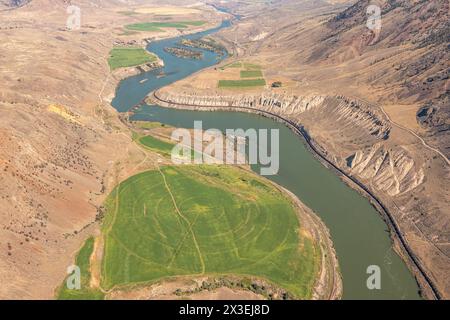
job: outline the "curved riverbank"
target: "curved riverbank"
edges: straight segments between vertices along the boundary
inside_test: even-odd
[[[292,121],[280,115],[264,110],[254,108],[228,105],[218,106],[202,106],[190,104],[175,103],[162,99],[155,90],[150,97],[150,102],[154,102],[160,106],[176,108],[185,110],[206,111],[217,111],[215,110],[246,112],[261,115],[281,122],[288,126],[295,134],[301,137],[306,144],[309,150],[327,167],[331,169],[341,177],[348,182],[362,194],[369,199],[372,204],[383,217],[399,247],[401,256],[405,258],[407,264],[413,273],[417,276],[424,295],[437,299],[441,299],[440,293],[414,253],[410,248],[406,240],[402,234],[393,216],[379,198],[357,179],[349,175],[341,169],[319,151],[303,127],[299,126]]]
[[[305,223],[309,225],[309,229],[314,233],[314,237],[321,247],[322,259],[322,264],[320,274],[315,286],[314,289],[313,299],[318,300],[337,300],[342,298],[343,294],[343,289],[342,276],[339,269],[339,265],[336,252],[333,244],[329,230],[323,222],[311,209],[307,207],[299,200],[297,196],[288,190],[276,184],[272,184],[283,193],[290,197],[293,203],[297,206],[297,210],[301,223]]]
[[[315,299],[340,298],[342,290],[337,263],[327,230],[323,223],[304,205],[271,181],[257,175],[253,171],[232,166],[192,166],[163,166],[155,170],[144,171],[122,182],[110,196],[102,232],[105,237],[102,277],[102,287],[108,291],[150,285],[157,281],[188,276],[192,278],[234,276],[241,278],[261,279],[272,287],[278,299],[285,298]],[[132,235],[123,231],[128,231],[130,219],[139,222]],[[159,204],[163,198],[173,203],[173,207]],[[134,246],[145,237],[147,242],[145,246]],[[178,216],[188,224],[178,225]],[[125,203],[135,203],[131,210]],[[138,258],[124,258],[129,253]],[[179,228],[187,231],[176,233]],[[234,192],[237,185],[240,193]],[[163,188],[154,188],[159,184]],[[247,217],[243,221],[242,213]]]

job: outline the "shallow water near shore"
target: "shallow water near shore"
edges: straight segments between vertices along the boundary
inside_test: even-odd
[[[323,166],[306,148],[300,138],[284,125],[261,116],[244,113],[187,111],[144,105],[136,113],[132,119],[137,120],[158,121],[175,127],[194,128],[194,121],[203,121],[203,129],[217,128],[221,130],[230,129],[278,129],[280,133],[280,169],[277,175],[266,177],[291,191],[304,203],[318,214],[329,229],[337,254],[343,279],[344,299],[419,299],[418,286],[405,264],[393,250],[387,226],[379,214],[370,204],[368,200],[342,182],[334,173]],[[164,47],[173,46],[179,42],[181,37],[154,42],[146,48],[161,57],[165,63],[164,68],[125,79],[119,84],[112,105],[120,112],[126,111],[137,105],[151,92],[188,76],[202,69],[212,66],[218,62],[217,54],[203,50],[204,60],[193,60],[178,58],[164,51]],[[366,270],[371,264],[381,267],[381,290],[368,290],[366,283],[368,276]],[[183,37],[190,39],[198,38],[218,31],[222,28],[230,26],[230,22],[225,21],[220,27],[196,34]],[[252,168],[259,174],[259,165]],[[157,77],[162,71],[167,76]]]

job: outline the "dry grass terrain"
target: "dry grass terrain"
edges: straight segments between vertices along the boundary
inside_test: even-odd
[[[122,1],[103,1],[98,3],[82,0],[72,2],[81,8],[81,30],[70,30],[66,28],[68,2],[61,0],[34,0],[17,9],[10,1],[0,1],[0,79],[2,86],[0,93],[0,107],[2,111],[0,122],[0,283],[0,298],[35,299],[49,299],[54,297],[54,291],[64,278],[66,269],[73,261],[74,255],[88,235],[97,228],[96,221],[105,197],[117,182],[143,169],[151,167],[157,156],[144,154],[132,141],[130,131],[122,125],[105,97],[112,97],[119,78],[136,70],[120,70],[111,75],[107,61],[111,48],[116,45],[131,43],[144,47],[143,39],[149,37],[147,33],[124,34],[124,24],[172,18],[164,11],[148,12],[148,8],[157,7],[154,1],[136,1],[126,7]],[[201,5],[187,10],[178,7],[176,19],[209,21],[201,29],[214,25],[220,19],[210,8]],[[163,34],[153,33],[152,37],[171,36],[179,31],[173,30]],[[172,7],[180,4],[189,5],[187,1],[169,1]],[[143,11],[139,8],[146,8],[143,13],[128,15],[123,13],[135,10]]]

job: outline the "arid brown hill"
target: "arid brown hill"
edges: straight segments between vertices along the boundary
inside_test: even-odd
[[[389,65],[383,65],[383,60],[390,58],[381,58],[373,64],[379,63],[384,72],[377,73],[370,79],[371,85],[378,87],[391,85],[394,89],[392,98],[412,102],[420,102],[424,107],[418,111],[417,120],[422,127],[429,129],[429,133],[434,141],[446,155],[450,155],[450,104],[449,99],[450,49],[449,45],[450,37],[449,2],[445,0],[387,0],[377,1],[361,0],[337,15],[323,26],[321,42],[310,55],[309,62],[341,63],[352,59],[356,56],[387,49],[391,50],[394,56],[397,48],[399,54],[406,49],[413,54],[409,59],[398,59]],[[365,27],[368,16],[366,9],[372,4],[380,5],[381,11],[381,30],[379,34]],[[347,48],[349,54],[342,54],[343,48]]]

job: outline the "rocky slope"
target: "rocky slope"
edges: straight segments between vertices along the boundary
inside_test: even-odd
[[[423,136],[429,136],[431,140],[443,150],[450,157],[450,121],[449,81],[450,69],[448,63],[450,59],[450,49],[448,45],[450,38],[450,12],[449,2],[445,0],[422,1],[394,0],[373,2],[368,0],[358,2],[329,21],[325,26],[326,32],[321,43],[310,56],[310,61],[317,61],[342,62],[344,58],[339,51],[351,49],[359,55],[369,54],[385,48],[401,50],[402,47],[409,47],[409,52],[418,52],[410,59],[396,60],[390,57],[380,58],[374,61],[373,66],[382,65],[384,59],[392,61],[391,70],[386,70],[383,74],[375,72],[371,79],[371,86],[381,87],[387,84],[395,86],[395,90],[392,94],[395,98],[417,102],[423,106],[428,106],[431,110],[421,122],[422,127],[427,129]],[[367,20],[365,9],[371,4],[376,4],[380,6],[382,28],[379,33],[368,30],[360,30]],[[339,50],[332,49],[337,47]]]

